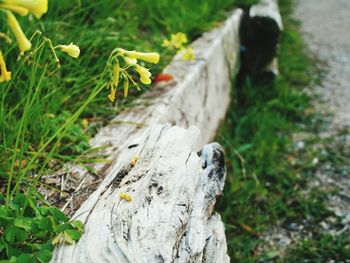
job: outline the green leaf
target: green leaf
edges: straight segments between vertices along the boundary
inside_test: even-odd
[[[48,231],[52,229],[52,225],[50,221],[50,216],[46,217],[38,218],[35,219],[35,223],[36,227],[42,230],[46,230]]]
[[[4,249],[5,248],[5,245],[2,242],[0,242],[0,254]],[[2,241],[2,240],[1,240]]]
[[[72,227],[70,225],[69,223],[63,223],[59,225],[58,225],[55,230],[56,230],[56,233],[64,232],[66,230]]]
[[[71,245],[73,245],[75,242],[73,238],[71,236],[66,230],[64,233],[64,238],[65,242]]]
[[[12,214],[10,209],[5,207],[0,207],[0,219],[3,219],[10,220],[14,218]]]
[[[14,226],[12,225],[8,225],[8,226],[5,230],[5,238],[9,243],[13,243],[14,241],[15,235]]]
[[[69,220],[67,216],[61,211],[57,208],[53,207],[49,209],[51,210],[50,211],[53,216],[54,216],[55,220],[57,220],[57,222],[68,222]]]
[[[28,239],[28,234],[25,230],[15,227],[14,230],[15,237],[16,242],[22,242]]]
[[[62,233],[60,233],[51,241],[53,242],[51,242],[53,246],[54,246],[60,242],[62,235]]]
[[[28,263],[35,262],[35,260],[33,256],[34,255],[28,254],[22,254],[18,256],[16,260],[17,263]]]
[[[51,260],[52,256],[52,252],[49,250],[44,250],[40,251],[37,255],[37,260],[42,263],[49,262]]]
[[[17,194],[13,199],[12,203],[19,206],[21,208],[25,208],[25,207],[27,203],[27,199],[28,197],[26,195],[22,194]]]
[[[79,231],[82,232],[84,231],[84,224],[79,220],[75,220],[71,222],[71,225]]]
[[[31,219],[29,218],[19,217],[21,218],[16,218],[14,224],[15,226],[26,230],[26,231],[30,231],[31,229]]]
[[[77,230],[66,230],[65,233],[68,233],[70,236],[74,241],[78,241],[82,235],[82,232]]]
[[[6,245],[6,253],[8,258],[10,258],[14,256],[17,256],[23,253],[23,252],[16,248],[8,244],[4,244]]]

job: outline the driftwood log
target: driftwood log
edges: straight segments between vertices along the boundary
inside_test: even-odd
[[[55,252],[52,262],[198,262],[229,262],[223,223],[218,214],[212,214],[216,198],[223,190],[225,178],[224,157],[222,149],[219,144],[213,143],[205,146],[198,152],[198,146],[201,140],[200,131],[196,128],[185,129],[168,125],[157,125],[146,130],[141,137],[135,138],[123,150],[123,157],[110,173],[101,185],[81,208],[75,218],[85,221],[85,232],[80,241],[72,247],[61,244]],[[129,194],[133,200],[129,201],[119,197],[124,193]]]

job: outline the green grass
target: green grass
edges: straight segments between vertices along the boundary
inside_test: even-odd
[[[232,262],[251,262],[266,261],[279,258],[280,262],[300,262],[304,259],[330,259],[332,254],[341,253],[339,258],[345,259],[345,250],[341,246],[350,242],[348,237],[333,238],[320,234],[317,228],[310,230],[315,233],[314,238],[305,241],[294,249],[284,258],[280,258],[276,250],[259,252],[258,247],[263,244],[260,238],[261,233],[275,225],[286,225],[306,219],[310,225],[316,225],[329,216],[334,215],[325,206],[326,194],[316,189],[307,196],[303,193],[308,178],[314,171],[313,159],[320,156],[320,151],[311,146],[321,140],[309,141],[305,151],[298,151],[293,147],[292,134],[309,130],[317,130],[319,123],[315,121],[315,117],[308,114],[310,106],[310,98],[302,90],[313,81],[318,81],[319,73],[315,65],[315,61],[306,54],[305,47],[298,30],[298,22],[291,17],[292,0],[284,0],[279,2],[286,30],[282,33],[279,55],[279,63],[280,75],[273,83],[261,86],[253,86],[248,79],[243,86],[234,86],[232,93],[232,102],[225,122],[220,129],[217,139],[224,147],[226,152],[228,176],[223,196],[218,203],[218,209],[222,216],[225,223],[229,253]],[[321,250],[328,245],[331,249]],[[326,262],[324,261],[306,261],[310,262]]]
[[[296,263],[301,261],[306,263],[307,262],[318,263],[327,262],[327,260],[334,260],[335,262],[339,262],[350,259],[350,243],[348,234],[342,234],[337,236],[333,236],[329,234],[318,233],[312,238],[306,239],[301,242],[296,247],[291,250],[287,256],[288,262],[292,262]]]

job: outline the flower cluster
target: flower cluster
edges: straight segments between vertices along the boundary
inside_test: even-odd
[[[185,45],[188,41],[186,34],[182,33],[183,32],[179,32],[171,35],[169,41],[168,39],[164,39],[162,45],[164,47],[177,50],[177,53],[182,53],[182,56],[185,61],[189,60],[193,61],[195,59],[195,55],[192,48]]]
[[[7,24],[14,36],[18,45],[20,51],[20,55],[23,55],[26,51],[30,50],[32,46],[31,41],[27,38],[14,14],[14,13],[23,16],[27,16],[30,12],[38,19],[42,17],[48,10],[48,0],[0,0],[0,11],[6,15]],[[2,82],[11,80],[11,72],[7,68],[6,63],[2,52],[0,48],[0,69],[1,73],[0,78],[0,83]],[[78,46],[71,44],[69,45],[59,45],[54,48],[59,48],[70,56],[76,58],[80,55],[80,50]],[[5,39],[7,43],[11,43],[11,38],[5,34],[0,32],[1,36]],[[51,47],[52,47],[51,41],[47,39],[50,43]],[[58,60],[56,54],[55,55],[57,62]]]
[[[114,102],[116,97],[116,93],[119,83],[123,80],[124,97],[126,97],[128,93],[129,87],[129,83],[136,87],[137,90],[141,90],[138,83],[129,73],[129,69],[134,69],[135,72],[138,73],[141,83],[148,85],[152,82],[150,77],[152,76],[151,72],[147,68],[143,66],[138,64],[138,60],[150,63],[157,64],[159,61],[160,57],[158,53],[152,52],[146,53],[142,52],[132,51],[125,50],[121,48],[117,48],[112,52],[109,60],[107,63],[108,87],[110,89],[110,93],[108,97],[110,101]]]

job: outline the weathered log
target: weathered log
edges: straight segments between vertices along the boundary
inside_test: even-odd
[[[278,0],[261,0],[258,4],[251,6],[244,14],[240,28],[241,48],[241,67],[239,77],[240,82],[244,81],[245,76],[250,76],[255,83],[262,83],[270,81],[278,74],[277,52],[280,33],[283,29],[282,19],[278,7]]]
[[[85,222],[85,232],[80,241],[73,246],[67,246],[62,243],[55,251],[52,262],[195,262],[229,262],[223,224],[218,214],[212,215],[216,197],[222,192],[226,174],[224,164],[224,156],[220,145],[215,143],[204,146],[201,151],[196,152],[201,141],[200,131],[196,128],[185,129],[168,125],[158,125],[146,129],[140,137],[130,140],[124,148],[122,158],[105,179],[98,189],[79,210],[75,217]],[[132,198],[132,202],[120,198],[120,193],[128,193]],[[138,162],[134,156],[139,158]]]
[[[68,167],[66,181],[70,188],[65,190],[75,193],[61,204],[70,215],[74,213],[79,204],[90,196],[98,184],[96,182],[109,175],[122,152],[123,145],[130,138],[140,136],[146,127],[150,125],[169,123],[183,127],[197,126],[201,132],[201,145],[210,142],[214,137],[220,122],[225,116],[229,104],[232,79],[236,74],[239,55],[239,38],[238,33],[242,10],[238,9],[234,11],[222,25],[204,34],[191,45],[196,56],[195,61],[183,61],[180,54],[174,57],[171,63],[164,69],[164,73],[171,74],[174,78],[172,82],[158,84],[134,102],[132,107],[117,115],[106,127],[102,128],[90,142],[93,147],[106,147],[99,153],[107,157],[113,162],[92,164],[89,171],[78,166]],[[84,191],[73,192],[79,187]],[[92,168],[95,172],[91,172]]]

